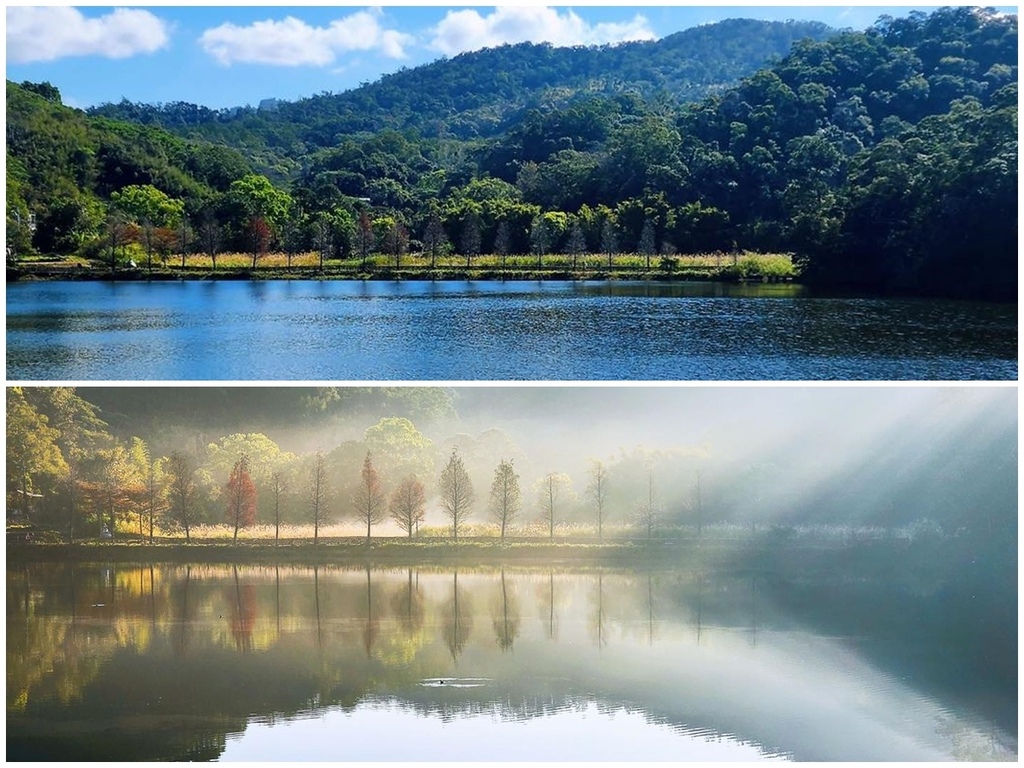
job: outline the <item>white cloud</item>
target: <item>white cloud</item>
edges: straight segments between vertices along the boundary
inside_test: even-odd
[[[258,21],[244,27],[228,23],[204,31],[198,41],[204,50],[222,65],[229,65],[236,62],[266,64],[282,66],[325,66],[333,63],[340,52],[377,50],[391,58],[404,58],[406,45],[412,43],[412,37],[397,31],[382,28],[376,15],[369,11],[360,11],[343,18],[333,21],[326,27],[316,27],[292,16],[279,20]]]
[[[629,21],[620,23],[604,22],[591,25],[570,10],[563,13],[551,8],[535,6],[498,7],[485,17],[475,10],[449,11],[442,20],[432,31],[431,47],[448,55],[488,47],[525,42],[547,42],[557,46],[589,45],[657,39],[646,18],[638,14]]]
[[[6,42],[8,62],[20,64],[43,61],[51,61],[65,57],[95,55],[116,59],[125,58],[142,53],[152,53],[166,46],[169,41],[169,24],[147,11],[120,8],[100,17],[88,18],[73,7],[7,7],[6,12]]]

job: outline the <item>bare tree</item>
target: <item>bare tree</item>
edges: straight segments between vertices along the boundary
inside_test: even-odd
[[[532,249],[538,255],[538,260],[537,264],[538,268],[542,267],[543,258],[550,246],[553,234],[549,222],[541,215],[537,215],[532,221],[530,233],[530,241]]]
[[[425,517],[425,492],[423,484],[413,475],[408,475],[398,486],[392,494],[390,501],[390,516],[411,539],[414,531]]]
[[[617,239],[615,231],[615,226],[611,219],[605,219],[601,229],[600,242],[601,250],[607,255],[608,261],[608,268],[611,269],[613,265],[613,256],[617,253],[618,247]]]
[[[110,268],[113,272],[116,268],[116,255],[118,247],[123,248],[128,241],[128,224],[123,213],[120,211],[112,208],[108,212],[105,224],[105,234],[110,247]]]
[[[537,504],[540,515],[540,520],[547,525],[549,532],[549,538],[553,540],[553,532],[557,519],[558,503],[561,497],[571,495],[571,479],[563,473],[550,473],[538,481],[535,487],[537,494]]]
[[[649,218],[644,221],[638,246],[639,251],[645,257],[646,269],[650,271],[651,263],[651,258],[656,251],[655,228],[654,222]]]
[[[443,510],[452,523],[454,537],[457,542],[459,528],[467,519],[475,497],[471,482],[457,449],[454,449],[448,463],[441,473],[440,480],[441,501]]]
[[[519,483],[519,475],[515,472],[512,460],[502,460],[495,471],[490,493],[490,507],[491,515],[500,525],[500,536],[504,540],[507,528],[511,522],[519,513],[521,500],[521,493]]]
[[[275,535],[275,545],[279,543],[281,515],[280,513],[282,496],[288,491],[288,483],[283,471],[279,470],[271,474],[270,483],[270,490],[273,495],[274,509]]]
[[[458,584],[457,577],[457,570],[453,575],[453,590],[451,599],[442,604],[440,611],[442,637],[454,661],[456,661],[463,651],[472,632],[474,612],[470,595],[464,595]]]
[[[479,254],[481,247],[481,223],[480,216],[475,211],[471,211],[465,218],[463,225],[461,245],[461,249],[466,258],[466,266],[468,270],[471,265],[471,258]]]
[[[405,254],[408,249],[409,241],[409,237],[408,232],[403,225],[396,221],[392,221],[383,235],[382,240],[382,250],[386,253],[395,256],[395,270],[400,269],[400,262],[401,256]]]
[[[193,239],[193,233],[185,216],[182,216],[177,231],[177,242],[181,257],[181,268],[184,269],[186,265],[186,257]]]
[[[579,257],[583,254],[586,249],[586,240],[578,222],[573,224],[566,242],[565,249],[566,253],[572,256],[572,271],[576,270]]]
[[[658,520],[660,512],[656,502],[654,489],[653,476],[653,470],[648,470],[648,490],[646,499],[642,501],[638,504],[636,516],[639,524],[646,529],[646,537],[651,540],[654,527]]]
[[[163,470],[163,463],[159,460],[147,461],[145,472],[144,485],[145,501],[148,520],[148,537],[151,544],[153,541],[156,516],[164,512],[164,503],[163,498],[165,486],[165,478]]]
[[[695,508],[696,514],[697,536],[699,540],[702,536],[703,520],[702,494],[701,489],[702,471],[698,468],[696,471]]]
[[[587,488],[587,494],[593,502],[597,519],[599,540],[603,540],[603,523],[605,518],[608,495],[608,470],[601,461],[594,460],[589,471],[590,482]]]
[[[333,246],[333,227],[328,215],[324,213],[317,218],[315,226],[315,241],[318,253],[319,269],[322,272],[324,268],[324,263]]]
[[[372,525],[381,523],[385,518],[387,506],[387,496],[382,485],[379,474],[373,465],[369,451],[366,455],[361,473],[361,480],[353,498],[353,506],[355,510],[357,519],[365,523],[367,544],[370,543]]]
[[[325,459],[322,451],[317,451],[311,473],[310,500],[310,517],[314,525],[314,546],[318,540],[319,528],[326,518],[328,484]]]
[[[168,485],[172,509],[176,522],[183,526],[186,536],[186,543],[190,542],[190,530],[196,519],[195,497],[196,489],[195,480],[196,464],[190,456],[180,451],[175,451],[169,456],[167,464],[167,471],[169,479]]]
[[[212,269],[216,271],[216,265],[217,257],[221,243],[221,228],[213,214],[208,211],[204,216],[200,224],[199,231],[199,240],[201,249],[210,256],[211,260]]]
[[[432,269],[436,267],[436,258],[438,254],[444,247],[446,243],[446,237],[440,217],[436,214],[432,214],[427,223],[423,238],[423,247],[430,257]]]
[[[498,225],[496,233],[494,247],[500,258],[502,271],[506,270],[506,260],[511,248],[511,238],[510,227],[507,221],[503,220]]]
[[[239,528],[253,525],[256,521],[257,507],[257,492],[250,473],[250,465],[248,456],[244,453],[235,464],[231,472],[225,491],[225,495],[227,503],[226,518],[228,524],[233,525],[233,541],[237,542]]]
[[[367,212],[362,210],[359,215],[357,220],[356,235],[356,246],[361,259],[361,269],[365,271],[368,258],[375,244],[375,239],[372,222]]]
[[[495,604],[492,608],[492,626],[494,630],[496,643],[502,652],[511,651],[514,643],[520,631],[521,618],[518,599],[515,591],[507,586],[504,569],[502,569],[500,579],[501,592],[499,604]]]
[[[148,218],[144,218],[140,223],[140,232],[147,258],[147,271],[152,272],[152,257],[156,242],[155,228],[152,222]]]

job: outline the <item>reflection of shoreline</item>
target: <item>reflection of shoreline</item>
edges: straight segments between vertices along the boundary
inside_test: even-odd
[[[410,567],[414,568],[489,567],[561,568],[579,566],[689,570],[730,569],[741,571],[834,572],[834,558],[841,552],[844,569],[872,574],[880,563],[904,566],[909,555],[937,570],[945,554],[942,542],[935,542],[936,551],[928,552],[904,539],[880,540],[869,543],[828,539],[795,543],[773,536],[771,531],[762,536],[715,539],[687,534],[650,540],[629,538],[602,541],[569,537],[549,539],[506,537],[505,542],[493,537],[461,538],[458,543],[442,538],[376,537],[368,547],[364,536],[313,540],[296,540],[275,546],[274,541],[248,541],[230,545],[218,540],[196,540],[186,545],[172,540],[162,543],[85,541],[72,544],[7,542],[7,562],[21,564],[37,562],[93,564],[97,563],[268,566]]]
[[[881,641],[910,634],[899,622],[908,603],[884,599],[893,585],[779,585],[739,574],[523,569],[401,569],[193,566],[148,567],[31,567],[8,571],[8,731],[20,739],[22,722],[101,716],[110,724],[144,711],[157,719],[195,711],[217,718],[288,717],[339,705],[351,712],[382,696],[454,718],[500,704],[541,712],[568,697],[639,710],[660,723],[693,724],[795,752],[797,757],[833,759],[843,751],[817,752],[811,735],[799,751],[786,727],[794,712],[825,718],[828,709],[814,699],[827,687],[831,707],[861,717],[862,735],[880,726],[870,711],[899,706],[919,719],[944,700],[899,683],[900,673],[865,655],[863,631],[850,642],[843,640],[873,610]],[[486,678],[486,686],[422,686],[422,680],[461,680]],[[12,698],[25,685],[25,707],[12,709]],[[23,652],[40,666],[34,673],[17,655]],[[912,625],[927,634],[919,606]],[[50,699],[56,689],[70,696],[65,705]]]

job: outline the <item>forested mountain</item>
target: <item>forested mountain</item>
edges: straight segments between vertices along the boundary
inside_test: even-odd
[[[560,106],[583,94],[611,96],[632,93],[644,99],[659,98],[682,104],[733,84],[770,60],[786,54],[793,43],[804,38],[823,39],[833,31],[818,22],[772,22],[738,19],[692,28],[653,42],[634,42],[615,45],[563,47],[526,43],[466,53],[382,77],[379,81],[342,93],[326,93],[294,102],[276,102],[272,109],[244,108],[212,110],[192,104],[143,105],[124,101],[94,108],[92,114],[162,126],[186,135],[208,138],[251,147],[263,141],[269,146],[284,150],[290,156],[336,145],[342,136],[386,129],[411,130],[423,136],[450,136],[460,139],[495,136],[509,127],[526,108]]]
[[[194,228],[212,227],[217,237],[191,247],[211,254],[219,247],[252,251],[255,267],[259,241],[290,251],[318,249],[329,257],[442,250],[466,254],[562,252],[676,254],[744,249],[791,252],[804,267],[804,279],[874,290],[1008,299],[1016,296],[1017,82],[1017,17],[982,9],[958,7],[882,20],[864,33],[844,32],[821,40],[825,27],[731,22],[691,30],[655,43],[568,49],[523,45],[473,53],[393,75],[343,95],[322,95],[262,112],[216,113],[184,104],[150,107],[122,103],[97,113],[165,124],[190,140],[174,139],[161,129],[69,112],[37,94],[47,86],[8,86],[8,228],[12,230],[11,204],[35,211],[40,224],[33,245],[44,252],[68,248],[49,221],[76,194],[100,201],[148,185],[179,202]],[[107,151],[74,155],[81,136],[131,136],[137,154],[167,159],[179,176],[131,163],[106,163]],[[772,41],[781,46],[802,35],[784,57],[729,88],[722,87]],[[102,236],[96,219],[75,231],[78,244]],[[192,153],[218,158],[218,175],[196,168]],[[56,184],[36,182],[56,173],[70,194],[55,195]],[[246,156],[269,178],[244,176]],[[114,173],[89,174],[90,162]],[[691,102],[701,88],[714,92]]]

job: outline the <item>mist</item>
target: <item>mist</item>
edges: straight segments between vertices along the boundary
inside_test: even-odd
[[[488,522],[488,495],[495,468],[501,460],[513,460],[523,492],[522,525],[538,517],[532,486],[551,473],[567,476],[568,490],[558,514],[564,524],[587,524],[592,516],[587,491],[589,470],[599,461],[609,470],[610,522],[629,525],[639,504],[653,493],[661,527],[693,526],[698,509],[704,525],[924,527],[949,533],[962,529],[1016,532],[1017,403],[1013,387],[903,386],[856,387],[742,386],[542,386],[437,388],[334,389],[316,404],[314,388],[193,388],[178,397],[223,404],[220,418],[167,406],[167,393],[156,388],[134,388],[128,404],[118,390],[80,389],[80,394],[101,404],[101,413],[121,434],[149,441],[155,454],[188,448],[204,449],[231,434],[263,433],[300,461],[318,450],[330,455],[336,496],[332,517],[342,521],[348,516],[346,500],[366,453],[380,448],[367,443],[367,430],[387,419],[406,419],[429,444],[415,458],[379,457],[384,469],[414,468],[427,490],[427,522],[443,525],[437,506],[437,476],[455,449],[464,460],[477,495],[470,522]],[[382,480],[389,489],[401,479],[384,472]],[[402,454],[401,445],[387,449]]]

